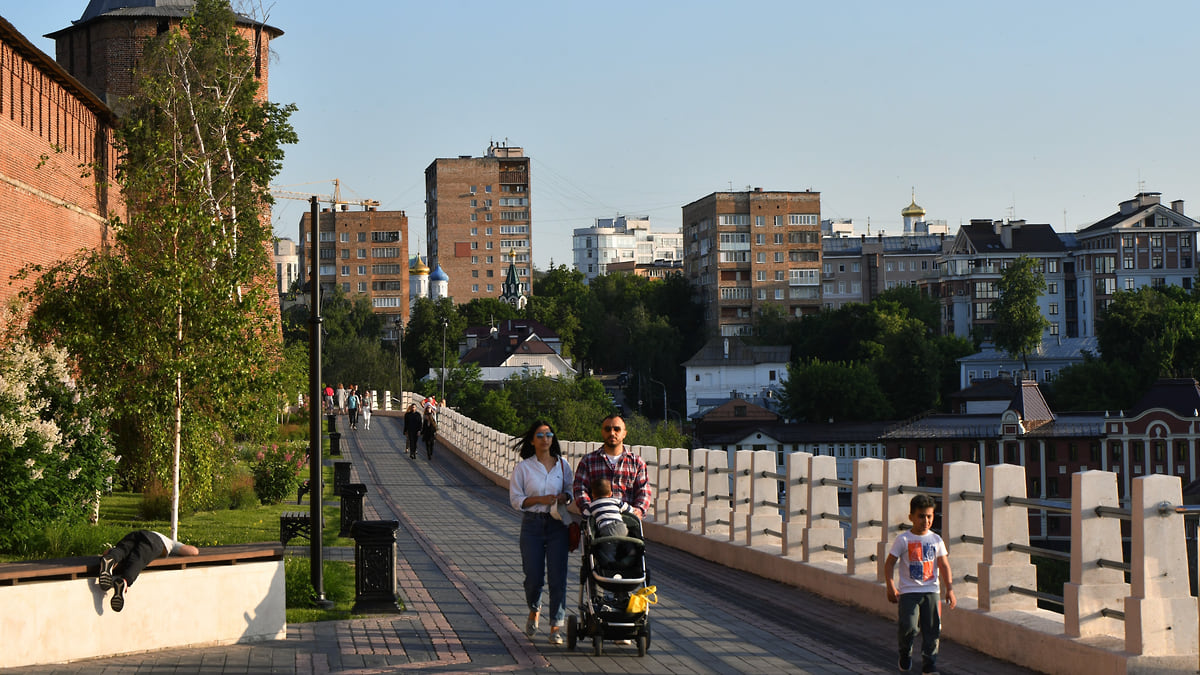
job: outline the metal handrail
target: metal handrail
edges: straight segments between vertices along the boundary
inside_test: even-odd
[[[1073,512],[1070,503],[1060,500],[1047,500],[1010,496],[1005,498],[1005,504],[1011,506],[1022,506],[1040,509],[1045,511],[1069,514]]]

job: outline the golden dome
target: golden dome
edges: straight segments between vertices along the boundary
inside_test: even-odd
[[[902,210],[901,215],[904,217],[922,217],[926,215],[926,211],[920,206],[915,203],[915,196],[910,204],[910,205]]]
[[[414,266],[409,270],[412,275],[424,275],[428,276],[430,273],[430,268],[422,261],[420,256],[418,255]]]

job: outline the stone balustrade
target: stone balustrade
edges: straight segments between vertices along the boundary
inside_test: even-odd
[[[891,540],[908,525],[909,499],[921,492],[940,499],[941,532],[949,551],[958,608],[944,611],[943,635],[988,654],[1047,673],[1145,673],[1179,669],[1196,671],[1200,633],[1196,598],[1190,595],[1186,544],[1180,478],[1165,474],[1134,478],[1130,499],[1122,505],[1114,472],[1088,471],[1072,475],[1072,500],[1053,503],[1027,499],[1025,468],[1010,464],[988,465],[982,473],[974,463],[954,462],[944,465],[943,488],[918,488],[912,459],[857,459],[850,480],[837,477],[835,457],[796,452],[786,456],[785,471],[778,474],[774,452],[698,450],[633,446],[630,450],[645,459],[655,494],[644,526],[648,541],[686,550],[710,560],[810,590],[815,593],[889,617],[896,611],[885,599],[882,569]],[[1039,608],[1035,566],[1030,560],[1029,509],[1069,509],[1071,519],[1070,579],[1063,590],[1061,614]],[[439,435],[445,444],[499,484],[505,485],[519,457],[513,449],[514,439],[443,407]],[[571,465],[600,444],[560,440],[560,446]],[[1130,559],[1123,559],[1123,519],[1129,519]],[[849,507],[839,506],[839,495],[849,495]]]

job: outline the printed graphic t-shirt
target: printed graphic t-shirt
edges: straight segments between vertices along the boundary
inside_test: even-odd
[[[919,536],[906,531],[897,536],[889,552],[898,558],[898,590],[900,594],[911,593],[930,593],[939,591],[938,580],[937,557],[947,555],[947,550],[940,536],[931,531]]]

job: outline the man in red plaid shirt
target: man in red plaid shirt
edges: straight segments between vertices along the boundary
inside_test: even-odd
[[[590,489],[593,480],[600,477],[607,478],[611,483],[613,496],[629,504],[639,517],[643,518],[651,502],[651,490],[648,484],[647,467],[642,459],[626,450],[623,443],[626,433],[623,419],[617,415],[611,415],[602,421],[603,447],[586,455],[580,460],[575,475],[573,490],[576,505],[582,511],[588,508],[591,500]]]

